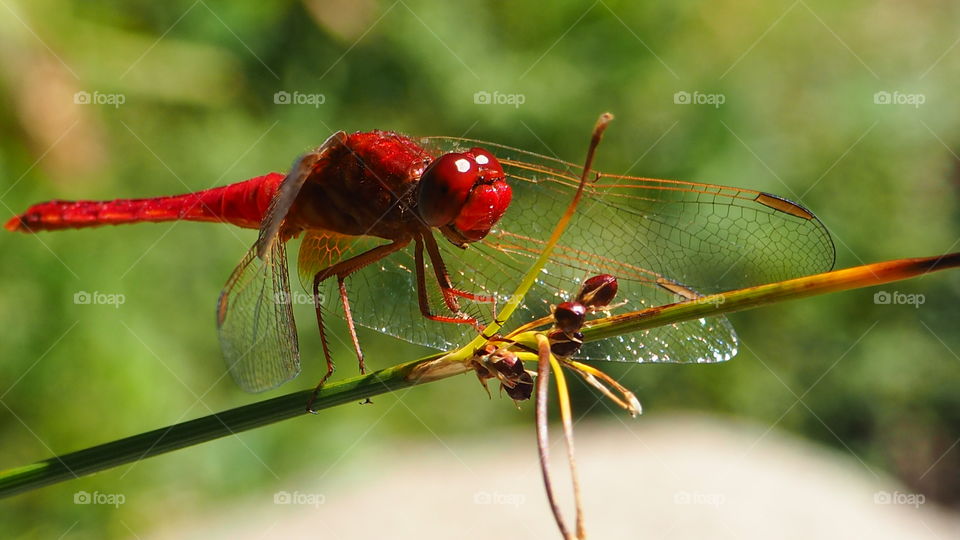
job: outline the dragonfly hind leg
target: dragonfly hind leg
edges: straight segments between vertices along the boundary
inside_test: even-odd
[[[321,341],[327,367],[327,371],[316,387],[307,405],[307,412],[313,412],[312,405],[325,383],[335,370],[335,366],[329,348],[326,336],[319,290],[321,283],[335,275],[337,279],[339,294],[344,311],[345,318],[359,365],[360,374],[366,374],[365,364],[350,306],[344,279],[354,272],[387,256],[403,248],[409,243],[409,239],[400,239],[388,244],[382,245],[328,267],[316,273],[313,280],[313,289],[314,301]]]

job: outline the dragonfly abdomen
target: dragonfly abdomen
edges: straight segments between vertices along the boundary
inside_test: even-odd
[[[241,227],[257,228],[284,175],[277,173],[270,174],[234,184],[182,195],[137,199],[119,199],[107,201],[71,201],[55,200],[33,205],[24,213],[14,217],[5,224],[6,230],[26,232],[69,229],[144,222],[159,222],[180,220],[230,223]]]

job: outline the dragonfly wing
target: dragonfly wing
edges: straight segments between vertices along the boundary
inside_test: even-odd
[[[771,194],[716,185],[601,174],[586,185],[584,197],[565,234],[516,316],[516,324],[550,314],[550,305],[573,298],[583,279],[603,272],[616,276],[621,284],[617,300],[626,302],[617,312],[637,310],[679,301],[705,294],[787,279],[832,268],[835,248],[825,227],[810,211],[797,204]],[[496,144],[459,138],[433,137],[422,139],[422,144],[437,154],[480,146],[492,152],[500,161],[514,192],[513,202],[500,222],[484,241],[475,244],[448,264],[476,287],[495,291],[505,299],[544,246],[544,242],[576,190],[582,168],[574,164]],[[722,361],[734,356],[737,344],[735,333],[723,317],[679,323],[584,348],[583,355],[590,359],[637,361],[694,362]]]
[[[584,360],[647,363],[715,363],[728,361],[738,353],[739,340],[732,325],[724,315],[671,324],[597,342],[584,344],[576,358]]]
[[[324,143],[315,150],[301,156],[295,161],[290,171],[281,183],[263,218],[257,243],[257,256],[262,259],[277,241],[282,224],[302,187],[313,171],[315,166],[330,149],[340,144],[346,140],[346,132],[340,131],[330,136]]]
[[[300,371],[299,350],[291,302],[284,244],[276,241],[264,258],[257,257],[257,246],[252,247],[230,277],[218,301],[217,322],[222,351],[229,373],[239,386],[248,392],[259,392],[271,389],[297,376]]]
[[[473,326],[432,321],[424,318],[418,308],[416,262],[411,246],[352,274],[345,281],[354,319],[360,325],[413,343],[449,351],[477,335]],[[731,325],[722,317],[704,320],[683,322],[585,345],[580,357],[587,359],[659,362],[717,362],[729,359],[736,353],[737,338]],[[454,284],[465,291],[497,298],[498,305],[505,303],[519,277],[533,263],[537,242],[531,239],[521,239],[502,234],[499,240],[489,239],[463,250],[438,237],[438,243]],[[575,265],[565,249],[562,264],[552,262],[515,314],[515,321],[524,322],[549,314],[552,305],[568,299],[578,289],[581,278],[597,273],[596,264]],[[308,294],[312,294],[313,277],[322,269],[384,243],[383,239],[345,236],[323,231],[309,231],[302,240],[299,257],[300,280]],[[647,304],[629,304],[635,309],[674,302],[683,299],[669,289],[662,287],[651,289],[638,280],[620,279],[621,298],[643,298]],[[423,261],[428,303],[434,313],[447,314],[429,259]],[[321,284],[320,297],[325,313],[343,317],[336,280],[330,279]],[[483,322],[491,321],[495,305],[461,299],[459,303],[465,312]],[[629,275],[628,269],[609,267],[608,272],[622,276]]]
[[[638,277],[635,269],[619,261],[604,261],[598,256],[591,258],[588,253],[560,246],[514,314],[512,327],[550,314],[553,306],[575,297],[584,278],[606,272],[618,277],[618,294],[616,302],[625,302],[614,311],[620,313],[687,300],[698,296],[696,291],[662,278],[661,285],[651,285],[650,278]],[[586,360],[683,363],[711,363],[729,360],[737,353],[738,339],[732,326],[723,315],[714,317],[675,323],[584,345],[576,358]],[[454,284],[465,289],[496,295],[500,304],[506,301],[522,274],[535,260],[540,243],[526,237],[519,239],[505,232],[495,232],[482,242],[472,245],[465,251],[443,245],[444,259],[452,268]],[[516,281],[507,283],[502,276],[513,276]],[[468,306],[470,313],[476,313],[479,306]]]

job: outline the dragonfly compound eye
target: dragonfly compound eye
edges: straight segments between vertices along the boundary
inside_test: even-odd
[[[430,227],[441,227],[452,223],[457,217],[480,178],[480,168],[472,156],[461,153],[448,153],[436,159],[422,174],[418,189],[418,213]]]
[[[467,153],[473,156],[481,171],[481,175],[485,181],[492,182],[504,179],[505,175],[502,167],[498,160],[488,151],[482,148],[475,147],[470,149]]]
[[[438,228],[455,244],[460,246],[483,239],[506,211],[512,198],[512,190],[505,180],[504,171],[498,160],[487,150],[477,147],[463,153],[448,153],[435,160],[422,174],[418,190],[418,213],[427,225]]]

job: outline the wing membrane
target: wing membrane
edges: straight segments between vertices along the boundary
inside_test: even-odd
[[[257,246],[252,247],[230,277],[218,301],[217,323],[222,352],[230,375],[240,387],[249,392],[259,392],[271,389],[297,376],[300,371],[299,351],[290,295],[285,251],[283,242],[274,242],[263,259],[257,256]]]
[[[586,187],[585,197],[562,240],[512,321],[516,325],[550,314],[550,306],[573,297],[584,279],[600,273],[614,274],[620,282],[618,301],[626,301],[618,313],[686,300],[690,295],[705,294],[781,280],[831,269],[835,250],[826,228],[808,209],[771,194],[716,185],[602,174]],[[433,137],[420,140],[435,155],[480,146],[492,152],[501,162],[514,192],[513,203],[495,229],[482,241],[462,250],[437,237],[454,286],[473,293],[496,296],[499,303],[505,302],[541,249],[577,186],[582,169],[577,165],[500,145],[460,138]],[[420,316],[417,306],[413,253],[409,248],[347,278],[355,319],[361,324],[409,341],[446,350],[461,344],[475,332],[470,326],[429,321]],[[639,362],[715,362],[729,359],[737,352],[737,336],[724,316],[673,324],[583,347],[582,358]],[[464,310],[486,322],[492,315],[491,305],[461,301]],[[431,305],[439,309],[436,292],[430,292]]]

